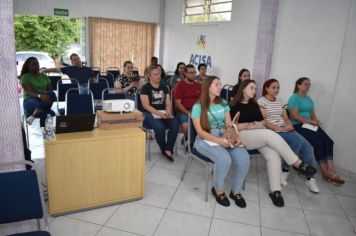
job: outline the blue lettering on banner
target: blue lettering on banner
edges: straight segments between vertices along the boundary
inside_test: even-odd
[[[203,63],[207,65],[207,67],[212,67],[211,58],[211,56],[195,54],[191,54],[190,61],[189,63],[197,66],[201,63]]]

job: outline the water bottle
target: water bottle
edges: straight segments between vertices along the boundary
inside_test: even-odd
[[[49,140],[53,140],[54,136],[53,117],[52,119],[52,117],[49,113],[45,121],[45,139],[51,141]]]

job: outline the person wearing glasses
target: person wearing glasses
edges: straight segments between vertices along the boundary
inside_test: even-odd
[[[188,135],[188,117],[194,104],[197,102],[200,96],[201,88],[201,84],[195,81],[196,70],[193,64],[187,64],[184,69],[185,79],[177,83],[174,89],[173,97],[174,99],[176,112],[176,117],[182,129],[184,136],[187,137]]]
[[[307,95],[311,85],[310,79],[306,77],[302,77],[297,80],[295,84],[294,93],[288,100],[288,109],[291,116],[291,120],[295,130],[308,140],[313,147],[315,159],[318,163],[325,181],[332,183],[338,186],[345,184],[345,180],[336,173],[333,161],[333,148],[334,142],[320,126],[320,122],[317,118],[315,113],[313,100]]]

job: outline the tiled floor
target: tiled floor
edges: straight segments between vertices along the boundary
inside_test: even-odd
[[[95,236],[120,236],[141,235],[174,236],[178,235],[187,236],[198,236],[202,235],[219,236],[239,235],[264,236],[298,236],[306,235],[355,236],[356,220],[356,176],[349,172],[340,170],[342,175],[347,179],[346,186],[337,187],[325,182],[318,175],[317,182],[321,190],[319,194],[314,194],[308,191],[304,184],[303,178],[293,173],[289,176],[288,185],[282,189],[286,207],[278,208],[272,205],[268,195],[268,185],[264,160],[259,158],[253,158],[251,162],[251,168],[247,178],[246,189],[243,193],[247,201],[247,208],[243,209],[239,208],[233,204],[228,208],[217,205],[210,192],[208,202],[204,202],[204,168],[199,162],[193,161],[183,181],[180,178],[186,159],[181,148],[175,162],[171,163],[161,156],[156,144],[152,141],[152,161],[146,161],[145,196],[142,200],[58,217],[50,217],[50,230],[53,236]],[[33,158],[40,168],[42,177],[44,180],[44,158],[43,143],[37,122],[30,127],[30,146]],[[232,179],[228,178],[226,182],[226,191],[229,191]]]

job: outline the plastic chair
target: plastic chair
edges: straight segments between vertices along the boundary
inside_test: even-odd
[[[122,99],[126,99],[126,94],[124,93],[117,93],[115,89],[111,88],[107,88],[102,91],[102,100],[107,100]]]
[[[36,219],[37,221],[38,231],[27,232],[23,233],[11,234],[14,235],[49,236],[48,227],[47,211],[37,175],[37,168],[31,161],[16,161],[14,162],[0,162],[1,167],[17,166],[22,165],[30,165],[33,170],[22,170],[0,173],[0,184],[1,188],[0,201],[0,224],[4,224],[9,223]],[[43,218],[45,231],[41,230],[41,219]]]
[[[55,73],[55,75],[52,74],[54,73],[47,73],[47,76],[51,82],[52,90],[57,90],[57,82],[62,79],[62,74],[60,73]]]
[[[183,180],[184,176],[187,171],[189,166],[193,159],[193,158],[197,160],[203,164],[206,168],[206,178],[205,197],[205,201],[208,201],[208,197],[209,187],[210,176],[212,172],[214,162],[210,159],[199,153],[193,146],[193,144],[197,135],[197,133],[193,124],[192,123],[191,115],[189,115],[188,120],[188,142],[187,140],[188,146],[187,144],[188,150],[188,157],[191,157],[187,161],[181,177],[181,180]]]
[[[94,77],[97,77],[98,74],[100,74],[100,68],[98,67],[91,67],[91,68],[93,72]]]
[[[229,102],[231,97],[232,97],[232,94],[233,86],[229,84],[225,84],[227,85],[224,85],[221,91],[220,96],[220,97],[224,99],[228,102]]]
[[[112,74],[114,79],[117,79],[120,75],[120,69],[117,67],[109,67],[106,69],[106,73],[108,73]]]
[[[79,90],[79,82],[75,79],[70,79],[70,82],[72,83],[62,83],[66,81],[62,79],[57,81],[57,109],[60,114],[64,114],[65,111],[64,110],[59,108],[59,102],[64,102],[66,93],[69,89],[75,88]]]
[[[102,96],[102,91],[105,89],[109,88],[109,84],[107,80],[104,78],[99,78],[97,82],[94,80],[96,80],[95,78],[91,78],[88,82],[88,90],[90,90],[93,94],[94,99],[97,100],[101,100]]]
[[[103,78],[104,79],[106,79],[110,88],[114,88],[114,82],[115,80],[114,75],[109,72],[100,72],[97,76],[98,81]]]
[[[78,115],[91,114],[95,114],[94,107],[94,101],[93,94],[90,90],[87,94],[79,94],[79,89],[69,89],[66,94],[65,97],[66,108],[65,111],[65,115]],[[77,93],[73,93],[76,92],[77,90]]]

